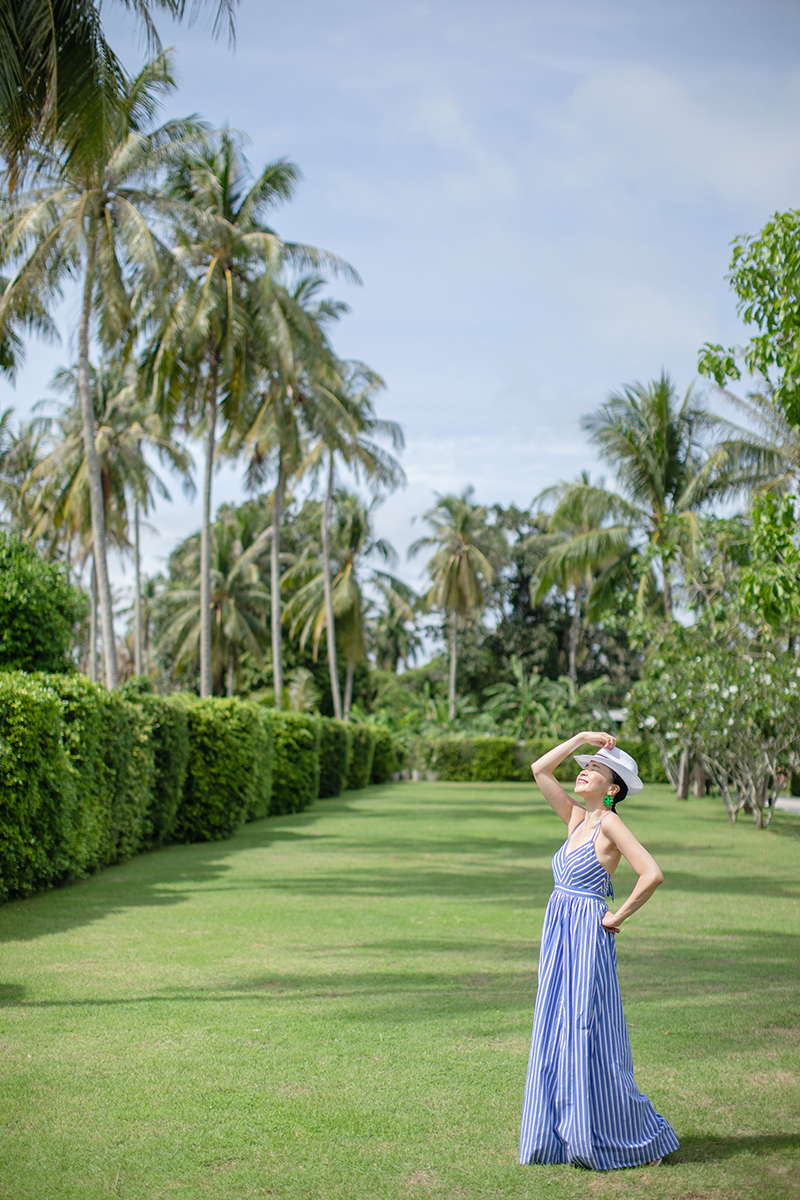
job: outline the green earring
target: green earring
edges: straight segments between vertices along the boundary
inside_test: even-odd
[[[611,794],[607,794],[604,799],[604,805],[611,807],[614,805],[614,799]]]

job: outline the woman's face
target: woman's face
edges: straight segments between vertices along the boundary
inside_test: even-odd
[[[576,780],[574,789],[576,793],[586,796],[605,795],[609,793],[614,794],[619,790],[617,785],[613,784],[611,769],[600,761],[593,759],[582,769]]]

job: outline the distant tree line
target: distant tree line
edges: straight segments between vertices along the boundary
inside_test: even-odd
[[[135,76],[126,73],[104,36],[99,6],[91,0],[11,0],[0,23],[0,147],[4,177],[0,222],[0,371],[12,379],[21,371],[28,336],[58,337],[55,308],[68,285],[78,286],[77,357],[52,380],[58,399],[18,426],[10,409],[0,417],[0,487],[9,588],[21,571],[40,581],[20,544],[57,566],[85,598],[55,586],[49,611],[55,647],[68,635],[67,660],[111,689],[124,677],[146,674],[160,690],[254,696],[275,705],[390,725],[408,739],[437,732],[554,738],[589,718],[615,723],[656,740],[680,796],[715,781],[733,817],[744,807],[763,825],[796,752],[793,670],[800,648],[797,494],[800,446],[800,212],[776,214],[757,235],[736,239],[729,278],[751,338],[742,349],[705,344],[698,368],[726,403],[721,416],[694,387],[681,395],[668,375],[615,392],[582,422],[590,444],[611,472],[611,483],[583,473],[543,492],[526,507],[477,504],[472,489],[436,497],[412,552],[426,557],[426,585],[418,595],[398,577],[394,551],[376,532],[376,504],[402,482],[402,429],[376,411],[383,380],[370,366],[338,357],[333,334],[347,308],[329,294],[327,281],[358,274],[335,254],[282,238],[273,224],[276,207],[292,198],[300,171],[284,158],[252,171],[237,135],[193,118],[157,124],[159,105],[175,88],[172,58],[159,47],[153,14],[186,15],[183,0],[139,0],[131,6],[148,36],[151,58]],[[174,550],[164,577],[142,577],[139,533],[170,471],[190,494],[196,485],[191,447],[203,445],[199,531]],[[117,639],[107,548],[134,559],[134,584],[127,639]],[[240,463],[250,499],[214,512],[213,473],[222,459]],[[233,32],[234,2],[208,6],[217,28]],[[730,740],[744,729],[753,755],[736,755]],[[22,663],[7,628],[3,662]],[[751,386],[743,396],[729,389],[744,378]]]

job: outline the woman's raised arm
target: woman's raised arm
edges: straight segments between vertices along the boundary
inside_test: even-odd
[[[556,746],[534,762],[531,768],[536,782],[545,798],[559,817],[569,827],[571,818],[576,808],[580,808],[555,778],[554,771],[563,761],[583,745],[588,744],[613,749],[616,744],[615,736],[603,732],[581,731],[568,740]]]

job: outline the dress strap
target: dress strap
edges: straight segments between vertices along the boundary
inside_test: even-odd
[[[592,844],[595,841],[597,834],[604,819],[606,814],[604,813],[598,822],[593,835],[592,840]]]
[[[571,841],[572,837],[577,830],[580,826],[585,821],[585,817],[580,819],[581,820],[572,831],[568,833],[568,836],[564,844],[565,854],[569,854],[568,848]]]

